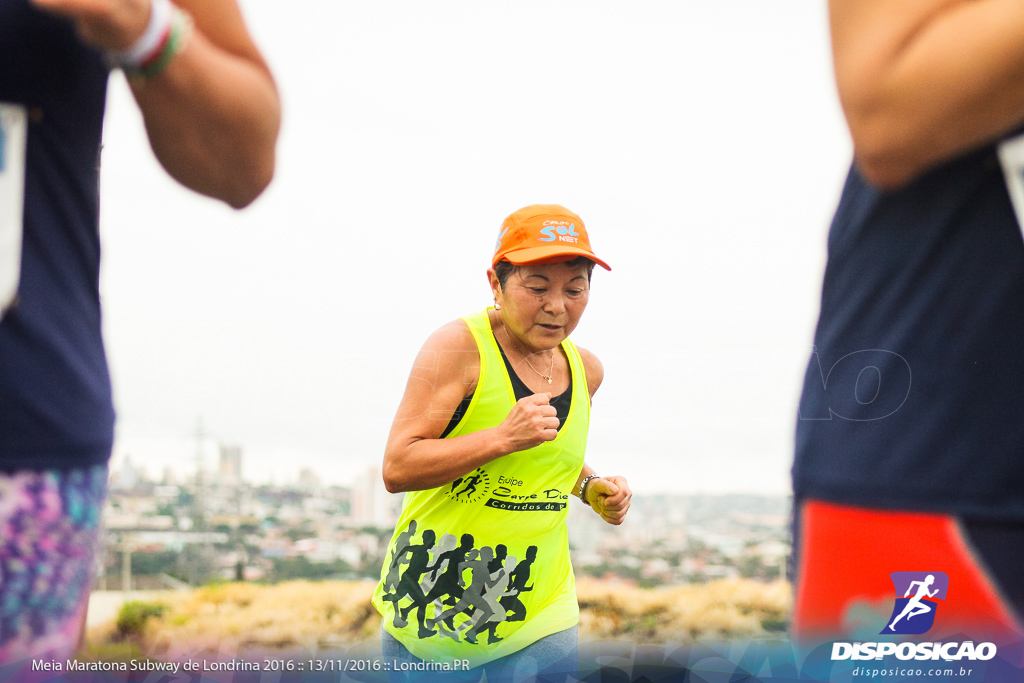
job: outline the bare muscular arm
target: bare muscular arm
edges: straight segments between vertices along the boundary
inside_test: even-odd
[[[838,92],[853,138],[856,161],[864,177],[884,189],[898,188],[929,168],[997,138],[1024,121],[1024,4],[1011,0],[830,0],[831,29]]]
[[[244,25],[236,0],[176,0],[177,4],[191,14],[195,23],[194,34],[163,72],[152,78],[131,80],[132,91],[141,110],[154,153],[170,175],[189,188],[239,208],[252,202],[269,183],[274,173],[276,143],[280,122],[280,106],[273,77]],[[123,50],[143,34],[150,17],[150,0],[32,0],[40,8],[72,19],[84,40],[103,50]]]

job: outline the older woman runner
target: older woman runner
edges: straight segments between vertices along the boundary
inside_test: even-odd
[[[496,306],[444,325],[426,341],[416,360],[388,440],[382,473],[391,492],[408,492],[373,602],[384,616],[383,653],[397,681],[433,674],[452,681],[461,673],[441,670],[457,660],[472,667],[460,679],[475,680],[486,669],[488,681],[522,679],[562,680],[576,672],[578,606],[568,548],[566,521],[570,496],[577,496],[610,524],[622,523],[632,496],[624,477],[599,477],[584,462],[591,398],[604,378],[598,358],[568,340],[587,306],[594,263],[611,269],[593,253],[583,222],[577,215],[558,205],[531,205],[512,214],[504,221],[488,275]]]

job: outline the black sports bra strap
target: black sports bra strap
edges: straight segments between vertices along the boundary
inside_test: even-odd
[[[569,384],[567,389],[559,395],[552,397],[549,403],[556,408],[556,415],[559,421],[558,429],[562,428],[570,412],[572,393],[572,375],[570,369]],[[496,343],[500,353],[513,389],[514,395],[517,401],[534,394],[525,384],[512,367],[510,362],[500,344]],[[444,438],[453,431],[466,413],[472,400],[472,395],[462,399],[453,414],[448,424],[439,438]]]

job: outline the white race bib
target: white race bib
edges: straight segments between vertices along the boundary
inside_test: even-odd
[[[1019,228],[1024,232],[1024,134],[1004,141],[998,145],[997,151],[1006,184],[1016,216]]]
[[[15,297],[19,281],[22,250],[24,191],[25,159],[27,132],[26,107],[0,102],[0,318]]]

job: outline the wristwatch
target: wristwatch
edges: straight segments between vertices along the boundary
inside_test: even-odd
[[[585,492],[587,486],[591,480],[596,478],[600,478],[600,475],[595,474],[591,474],[584,478],[579,488],[578,496],[583,502],[589,506],[590,504],[585,497]]]

